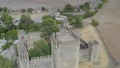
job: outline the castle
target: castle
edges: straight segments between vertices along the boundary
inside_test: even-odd
[[[24,35],[22,31],[19,31],[18,34],[19,42],[17,44],[18,49],[18,53],[19,67],[22,68],[78,68],[79,64],[79,62],[97,62],[98,54],[100,45],[98,41],[96,40],[92,40],[88,42],[84,41],[86,40],[81,39],[81,37],[76,35],[69,27],[69,23],[66,18],[65,18],[63,22],[60,27],[60,31],[56,33],[54,33],[52,34],[50,39],[51,41],[51,53],[52,51],[51,55],[45,56],[36,57],[29,59],[28,54],[27,46],[25,45],[27,45],[25,40],[24,39]]]

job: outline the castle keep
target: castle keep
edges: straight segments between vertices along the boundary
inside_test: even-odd
[[[52,54],[47,56],[42,56],[29,59],[28,54],[26,41],[24,39],[24,35],[22,31],[19,31],[18,35],[19,39],[19,41],[17,45],[18,46],[19,60],[19,67],[22,68],[78,68],[79,64],[79,62],[97,62],[97,59],[100,45],[98,41],[96,40],[92,40],[88,42],[87,42],[84,40],[70,29],[69,26],[69,22],[68,22],[66,17],[63,21],[63,22],[60,27],[60,31],[56,33],[54,33],[52,34],[50,40],[51,38],[51,50]]]

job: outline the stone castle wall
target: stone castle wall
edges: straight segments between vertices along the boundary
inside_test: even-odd
[[[53,63],[53,57],[50,55],[46,56],[43,56],[31,58],[30,63],[30,68],[54,68]]]

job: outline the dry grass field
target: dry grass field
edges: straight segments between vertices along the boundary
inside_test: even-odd
[[[100,22],[101,23],[120,23],[120,0],[109,0],[107,4],[105,4],[105,6],[92,18],[94,18]]]
[[[120,62],[120,25],[116,24],[107,24],[105,25],[99,26],[98,29],[99,32],[101,37],[103,40],[105,45],[109,51],[110,53],[116,61]]]
[[[112,56],[116,61],[120,63],[120,3],[119,5],[120,1],[120,0],[109,0],[109,2],[103,7],[104,8],[100,10],[93,18],[99,21],[101,25],[97,28],[104,43],[106,47],[109,51]],[[118,68],[120,68],[119,66]]]
[[[0,0],[0,6],[5,6],[11,9],[15,9],[24,8],[33,7],[34,8],[38,8],[43,6],[49,8],[58,7],[62,7],[66,4],[69,3],[73,5],[79,5],[87,1],[92,1],[90,0]]]

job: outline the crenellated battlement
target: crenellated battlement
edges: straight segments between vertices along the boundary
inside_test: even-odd
[[[58,41],[58,44],[61,45],[66,45],[75,44],[79,42],[79,40],[77,39],[73,40],[67,41]]]
[[[95,46],[99,45],[99,42],[95,40],[93,40],[89,42],[89,45]]]
[[[32,60],[43,60],[50,59],[54,58],[50,55],[46,55],[48,56],[44,56],[34,57],[30,59]]]

